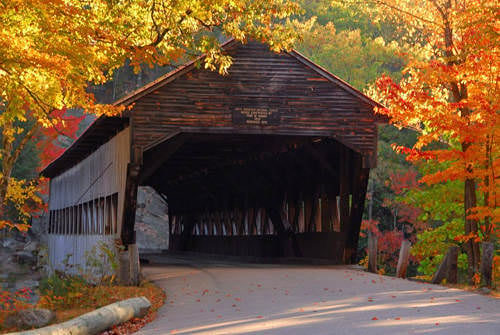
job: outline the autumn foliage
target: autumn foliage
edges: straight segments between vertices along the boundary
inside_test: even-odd
[[[76,108],[97,116],[122,113],[122,107],[98,103],[89,89],[90,85],[101,85],[112,79],[114,71],[128,62],[138,72],[143,65],[171,65],[206,53],[205,67],[225,74],[232,61],[220,48],[220,36],[231,36],[242,42],[251,37],[265,42],[274,50],[288,49],[295,37],[295,32],[286,25],[286,17],[298,11],[298,5],[288,0],[255,1],[231,0],[147,1],[13,0],[0,2],[0,124],[0,229],[7,227],[27,230],[29,217],[25,213],[38,211],[42,200],[36,189],[44,185],[43,180],[22,181],[13,177],[14,166],[28,144],[35,142],[40,150],[40,160],[42,167],[64,151],[58,142],[65,137],[66,146],[74,136],[79,122],[69,111]],[[24,209],[19,214],[15,210]]]
[[[378,111],[389,116],[393,124],[414,129],[419,132],[418,140],[412,148],[395,147],[407,155],[407,159],[414,162],[424,161],[441,167],[422,176],[421,182],[431,185],[453,181],[463,182],[464,191],[462,201],[465,218],[464,234],[461,241],[468,255],[469,278],[478,272],[480,255],[478,241],[498,238],[498,225],[500,221],[500,180],[498,176],[500,169],[500,150],[498,145],[500,133],[499,77],[500,55],[497,20],[498,8],[495,1],[476,0],[457,2],[447,0],[418,2],[403,0],[386,0],[367,5],[366,9],[376,18],[390,20],[405,27],[411,51],[411,60],[403,71],[404,77],[399,83],[384,75],[376,83],[377,91],[376,96],[387,105]]]

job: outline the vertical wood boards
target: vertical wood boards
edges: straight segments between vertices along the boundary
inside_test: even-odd
[[[126,168],[129,161],[129,129],[127,128],[119,133],[86,158],[76,165],[50,180],[50,195],[49,210],[56,210],[84,203],[94,199],[107,196],[116,193],[122,193],[118,200],[118,204],[122,202],[126,175]]]
[[[192,129],[222,131],[238,133],[247,131],[256,132],[267,130],[271,132],[324,132],[329,134],[356,151],[371,156],[376,148],[376,127],[373,107],[334,82],[327,80],[315,71],[289,54],[279,54],[272,52],[264,45],[254,42],[243,45],[236,44],[226,51],[233,57],[233,63],[225,77],[208,70],[193,68],[153,91],[138,98],[135,103],[131,116],[134,129],[134,143],[139,146],[147,147],[171,131]],[[243,111],[250,119],[242,123],[237,122],[234,115]],[[260,121],[255,123],[252,116],[264,114]],[[266,122],[267,114],[275,118],[276,122]]]
[[[71,264],[78,264],[85,266],[85,253],[93,248],[100,241],[109,245],[114,245],[114,241],[121,228],[120,222],[124,199],[124,191],[126,176],[126,168],[129,161],[129,129],[127,128],[120,132],[79,163],[61,174],[51,179],[49,209],[54,220],[48,240],[49,246],[49,258],[51,266],[56,269],[61,269],[62,260],[68,255],[72,255],[69,260]],[[118,223],[113,233],[105,234],[111,229],[106,227],[106,220],[110,219],[105,209],[105,198],[117,193],[116,201],[113,199],[117,217],[113,221]],[[61,225],[56,223],[65,222]]]

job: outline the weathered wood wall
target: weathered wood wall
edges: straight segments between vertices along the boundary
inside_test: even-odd
[[[50,188],[49,213],[50,217],[49,230],[49,258],[51,266],[55,269],[61,269],[63,260],[71,253],[70,264],[85,266],[85,252],[92,249],[100,240],[113,247],[113,242],[120,233],[123,208],[127,166],[130,154],[130,132],[127,127],[100,147],[89,156],[61,174],[51,179]]]
[[[133,126],[133,144],[144,149],[174,130],[190,131],[197,129],[204,131],[214,130],[229,133],[258,133],[269,132],[276,134],[322,133],[337,139],[345,145],[363,154],[372,155],[376,152],[377,129],[372,105],[321,75],[291,55],[273,53],[264,45],[254,42],[242,46],[237,43],[227,48],[234,61],[227,76],[222,76],[214,72],[196,68],[178,76],[167,84],[137,99],[131,115],[131,122]],[[249,113],[263,113],[260,121],[253,117],[248,118]]]
[[[270,51],[267,46],[254,42],[243,45],[234,41],[225,45],[225,49],[235,60],[226,77],[196,66],[195,62],[184,66],[120,100],[116,104],[133,105],[123,118],[102,118],[60,159],[44,170],[53,179],[51,187],[53,218],[71,221],[71,213],[79,211],[79,202],[107,202],[105,197],[118,193],[117,221],[121,223],[113,233],[120,237],[125,246],[136,243],[134,230],[137,189],[139,185],[148,185],[167,196],[171,218],[171,237],[182,250],[193,244],[188,241],[207,241],[218,235],[223,240],[230,237],[245,238],[277,236],[283,250],[292,248],[300,254],[299,235],[326,233],[341,241],[333,246],[337,257],[352,261],[356,249],[369,171],[376,163],[378,117],[372,112],[377,103],[295,52],[278,54]],[[122,148],[109,148],[113,153],[100,153],[103,146],[79,164],[79,153],[90,153],[112,132],[128,125],[130,130]],[[112,182],[86,188],[95,180],[108,173]],[[105,224],[102,230],[81,230],[106,236]],[[80,230],[63,226],[63,235]],[[60,222],[52,231],[61,232]],[[307,238],[312,249],[315,239]]]

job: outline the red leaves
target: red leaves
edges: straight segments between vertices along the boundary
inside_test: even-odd
[[[372,320],[378,320],[378,318],[376,317],[372,317],[371,321]]]
[[[428,160],[432,160],[437,158],[436,154],[432,152],[416,149],[414,148],[410,148],[403,146],[398,145],[394,143],[390,145],[394,151],[400,154],[402,154],[407,155],[406,160],[411,161]]]
[[[69,114],[66,108],[63,108],[59,110],[54,110],[50,113],[50,117],[52,120],[49,127],[42,127],[40,137],[39,135],[36,142],[38,148],[40,151],[41,166],[46,166],[53,160],[61,155],[65,151],[65,146],[59,139],[61,134],[71,139],[76,139],[76,134],[79,129],[81,121],[85,120],[85,115],[77,116],[73,116]]]

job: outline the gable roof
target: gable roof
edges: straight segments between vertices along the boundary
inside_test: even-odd
[[[77,140],[59,156],[50,163],[41,171],[41,175],[52,177],[69,168],[89,155],[96,149],[125,127],[128,122],[126,113],[121,117],[110,117],[102,116],[93,121]],[[142,97],[166,85],[181,76],[197,68],[197,64],[205,58],[204,54],[179,67],[119,99],[112,104],[115,106],[129,106]],[[316,64],[296,50],[292,50],[283,53],[290,55],[302,64],[329,81],[337,85],[363,102],[374,107],[383,107],[382,105],[367,96],[360,91],[322,67]],[[233,38],[220,45],[223,49],[227,49],[238,44],[240,42]],[[378,121],[384,120],[381,116]]]
[[[201,55],[170,72],[169,72],[153,81],[136,90],[117,100],[117,101],[112,104],[116,106],[123,105],[128,105],[151,92],[152,92],[174,80],[178,77],[194,69],[197,63],[201,61],[206,55]],[[336,84],[361,100],[375,107],[383,107],[382,105],[369,97],[348,83],[319,65],[315,63],[293,48],[292,50],[285,53],[293,57],[303,64],[317,73],[321,76]],[[222,48],[228,48],[240,42],[232,38],[221,45]]]

